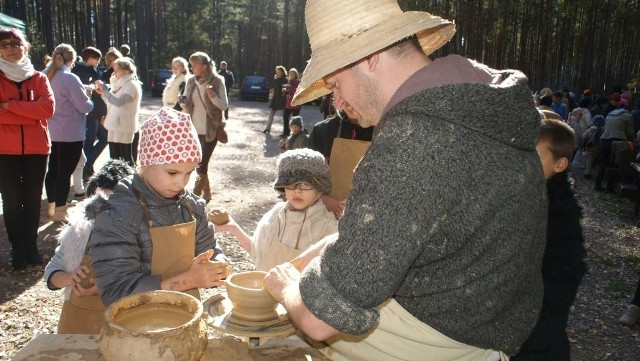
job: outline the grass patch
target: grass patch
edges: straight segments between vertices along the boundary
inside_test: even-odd
[[[607,287],[610,292],[625,293],[629,294],[634,291],[634,290],[633,286],[627,283],[620,281],[612,281],[608,283]]]
[[[630,262],[636,264],[640,263],[640,256],[639,256],[635,254],[629,254],[625,256],[625,259]]]

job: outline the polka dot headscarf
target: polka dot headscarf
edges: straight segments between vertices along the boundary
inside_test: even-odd
[[[191,121],[189,114],[184,113],[168,108],[163,108],[143,123],[140,129],[140,138],[138,156],[140,166],[146,166],[162,164],[172,164],[190,162],[200,162],[202,158],[202,153],[196,130]]]

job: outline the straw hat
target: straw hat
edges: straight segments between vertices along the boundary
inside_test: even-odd
[[[305,12],[305,20],[311,46],[312,54],[293,99],[293,105],[303,104],[326,94],[332,90],[324,82],[323,77],[401,40],[416,34],[424,53],[429,55],[441,47],[452,38],[455,32],[455,25],[449,21],[425,12],[403,12],[395,0],[307,0]],[[343,19],[346,13],[350,16],[348,20],[339,22],[338,26],[330,19]]]

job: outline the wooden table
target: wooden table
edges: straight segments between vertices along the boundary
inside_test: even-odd
[[[205,353],[200,361],[279,361],[283,360],[292,361],[329,361],[330,359],[326,357],[299,337],[295,335],[284,339],[273,339],[269,340],[259,347],[252,348],[245,342],[231,336],[214,337],[210,338]],[[99,335],[72,335],[42,334],[34,337],[12,360],[18,361],[105,361],[99,351]]]

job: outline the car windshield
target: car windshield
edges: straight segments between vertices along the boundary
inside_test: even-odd
[[[172,74],[171,70],[159,70],[157,74],[157,77],[160,78],[169,78],[174,74]]]
[[[266,83],[266,78],[263,77],[249,76],[245,78],[245,83],[248,84],[262,84]]]

